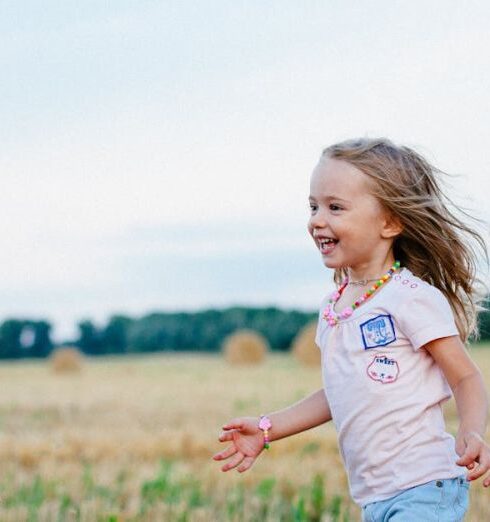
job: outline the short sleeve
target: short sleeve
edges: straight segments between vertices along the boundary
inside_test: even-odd
[[[429,284],[425,284],[419,286],[416,290],[407,289],[408,293],[407,298],[403,300],[398,310],[397,317],[397,322],[401,330],[410,341],[414,349],[417,350],[432,340],[459,334],[451,307],[447,299],[439,289]]]

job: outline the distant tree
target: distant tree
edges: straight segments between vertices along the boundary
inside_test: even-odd
[[[21,333],[25,323],[25,321],[13,319],[7,319],[0,325],[0,358],[17,358],[22,357],[22,352],[20,340]]]
[[[110,317],[108,323],[101,333],[101,341],[105,353],[124,353],[128,351],[128,341],[129,329],[132,322],[132,319],[126,316],[120,315],[117,315]]]
[[[50,354],[50,353],[53,348],[52,342],[50,338],[51,324],[45,321],[30,321],[23,328],[21,336],[21,344],[23,339],[27,339],[28,342],[32,334],[32,342],[30,346],[23,346],[29,350],[25,354],[31,357],[45,357]]]
[[[99,355],[104,353],[102,339],[102,335],[91,320],[84,320],[78,323],[79,333],[79,338],[76,344],[80,349],[80,350],[89,355]]]

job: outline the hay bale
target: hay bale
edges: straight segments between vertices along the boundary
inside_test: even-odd
[[[229,364],[238,365],[242,365],[259,364],[263,362],[269,349],[269,345],[266,339],[260,334],[252,330],[244,329],[237,331],[230,335],[224,340],[222,349],[225,359]]]
[[[321,353],[315,342],[315,338],[317,326],[317,320],[314,320],[306,325],[296,336],[292,344],[291,351],[293,355],[299,362],[308,366],[319,366],[321,363]]]
[[[82,369],[83,361],[83,356],[77,347],[63,346],[58,348],[57,348],[51,353],[49,362],[52,370],[56,373],[74,373],[78,372]]]

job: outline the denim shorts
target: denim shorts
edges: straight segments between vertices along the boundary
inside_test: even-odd
[[[468,507],[470,483],[466,479],[465,474],[456,478],[435,480],[410,488],[388,499],[370,503],[362,508],[362,522],[371,522],[462,522]]]

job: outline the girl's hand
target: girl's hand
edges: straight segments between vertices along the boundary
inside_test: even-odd
[[[244,417],[234,419],[222,427],[224,431],[220,434],[219,439],[220,442],[230,441],[231,445],[221,452],[213,456],[213,460],[223,460],[232,457],[221,469],[223,472],[238,466],[237,471],[242,472],[250,468],[263,449],[264,445],[264,436],[262,430],[258,429],[259,417]]]
[[[474,480],[484,475],[490,468],[490,447],[480,435],[476,432],[467,432],[465,433],[458,433],[456,440],[456,452],[460,457],[456,462],[457,465],[466,466],[470,472],[467,477],[468,480]],[[486,487],[490,486],[490,474],[484,479],[483,486]]]

